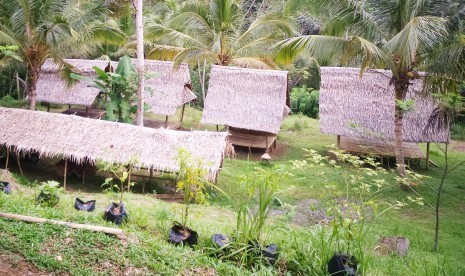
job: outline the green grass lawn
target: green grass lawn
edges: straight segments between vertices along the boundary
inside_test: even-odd
[[[295,224],[296,208],[311,199],[322,202],[334,192],[343,193],[345,189],[344,176],[351,172],[350,168],[337,170],[326,167],[318,167],[301,170],[292,167],[290,161],[305,159],[303,148],[313,149],[323,155],[327,155],[327,146],[336,142],[335,136],[320,133],[318,121],[297,114],[286,118],[278,138],[278,150],[272,154],[272,166],[286,165],[293,176],[280,184],[284,192],[280,196],[283,206],[274,208],[281,212],[269,219],[265,228],[264,243],[277,243],[280,248],[280,258],[274,266],[260,265],[248,269],[237,263],[218,259],[210,254],[211,235],[217,233],[234,233],[237,204],[244,195],[238,177],[262,165],[257,160],[261,153],[256,151],[249,159],[247,153],[241,152],[238,159],[226,160],[217,184],[229,197],[216,193],[212,194],[209,205],[193,205],[189,226],[199,232],[199,245],[193,248],[174,246],[166,242],[169,228],[173,220],[180,220],[181,204],[162,202],[149,194],[128,193],[124,198],[130,217],[128,223],[122,226],[127,238],[123,240],[103,234],[46,224],[36,224],[0,219],[0,250],[3,254],[20,255],[38,271],[78,275],[196,275],[247,275],[325,275],[325,263],[336,248],[326,248],[328,236],[319,234],[331,232],[330,226],[303,223]],[[411,203],[401,209],[388,211],[378,219],[369,222],[370,230],[363,241],[362,267],[364,275],[464,275],[465,237],[465,165],[448,174],[441,202],[441,222],[439,252],[433,252],[434,228],[434,212],[431,208]],[[31,183],[35,180],[56,179],[52,167],[41,174],[25,172],[26,178],[20,178],[20,182],[25,184],[23,191],[8,195],[0,194],[0,211],[110,227],[117,227],[102,219],[103,210],[115,195],[99,193],[100,179],[86,185],[96,187],[92,191],[81,184],[71,183],[74,192],[62,194],[60,203],[56,208],[41,207],[34,205],[34,196],[38,191]],[[385,236],[404,236],[410,240],[410,248],[406,258],[393,255],[382,256],[374,251],[378,240]],[[444,163],[442,151],[433,144],[431,158],[440,168],[432,167],[427,172],[423,167],[414,168],[417,172],[431,177],[425,181],[433,188],[438,187]],[[416,197],[413,192],[400,189],[394,181],[395,173],[391,172],[383,178],[395,184],[378,198],[382,206],[398,201],[408,202],[407,196]],[[97,199],[97,210],[92,213],[77,212],[72,208],[75,197]],[[214,128],[198,124],[201,112],[187,107],[184,127],[198,129]],[[424,183],[414,189],[428,202],[435,203],[435,193]],[[455,164],[465,159],[465,153],[451,150],[450,162]],[[328,190],[328,185],[333,185],[336,190]]]

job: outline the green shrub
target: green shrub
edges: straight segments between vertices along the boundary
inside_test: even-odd
[[[307,116],[314,118],[318,118],[319,110],[319,91],[307,88],[308,87],[304,86],[299,88],[293,88],[290,95],[291,99],[291,109],[293,113],[301,113]]]
[[[452,137],[454,139],[461,140],[465,140],[465,124],[457,123],[455,123],[451,125]]]
[[[10,96],[11,95],[6,95],[0,99],[0,105],[1,107],[20,108],[26,105],[26,101],[22,100],[17,100]]]

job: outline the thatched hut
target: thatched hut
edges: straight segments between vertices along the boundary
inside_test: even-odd
[[[173,62],[163,61],[145,60],[145,69],[150,77],[146,82],[145,102],[151,106],[149,111],[155,114],[166,116],[165,121],[161,122],[150,120],[146,120],[146,125],[152,127],[179,128],[182,122],[184,110],[184,105],[196,98],[195,94],[191,91],[191,83],[189,71],[187,64],[181,64],[176,68]],[[90,83],[86,81],[78,81],[72,86],[68,86],[59,73],[59,66],[50,59],[42,65],[41,74],[37,86],[37,100],[41,102],[60,104],[91,106],[99,92],[99,90],[93,87],[89,87]],[[109,62],[100,60],[90,60],[66,59],[65,62],[71,65],[76,73],[90,77],[95,77],[95,71],[92,67],[97,66],[103,70],[109,63]],[[168,116],[175,114],[178,107],[183,106],[180,122],[168,124]],[[70,109],[65,113],[79,115],[89,113],[89,109],[87,107],[85,113],[77,109]],[[110,63],[114,70],[117,66],[117,62],[110,62]],[[93,111],[101,116],[103,112]],[[133,60],[134,66],[137,61]]]
[[[189,69],[187,64],[181,64],[177,66],[171,61],[145,60],[145,68],[148,73],[155,72],[155,76],[149,78],[146,82],[146,87],[148,87],[145,96],[145,102],[151,106],[150,111],[155,114],[165,115],[165,122],[161,124],[152,120],[144,120],[144,126],[155,127],[163,126],[166,128],[176,129],[180,127],[183,119],[185,104],[197,98],[196,97],[192,90]],[[168,116],[176,114],[177,107],[182,106],[181,116],[179,123],[168,123]]]
[[[394,87],[390,83],[391,75],[390,71],[382,70],[366,70],[360,79],[360,68],[352,68],[321,67],[320,106],[320,124],[321,132],[334,134],[340,136],[344,139],[354,138],[358,141],[369,141],[391,143],[394,139],[394,126],[395,96]],[[413,80],[406,97],[408,99],[413,99],[415,103],[412,110],[405,113],[403,129],[404,141],[413,143],[426,142],[436,142],[445,143],[449,142],[449,134],[448,129],[440,132],[425,131],[428,120],[435,106],[432,98],[419,96],[423,83],[421,79]]]
[[[211,71],[207,96],[205,101],[205,105],[201,122],[209,124],[225,125],[231,134],[230,139],[231,143],[236,145],[269,149],[271,145],[275,145],[275,141],[284,117],[289,113],[289,109],[286,105],[287,77],[287,71],[268,70],[264,70],[217,66],[213,65]]]
[[[0,144],[21,153],[35,151],[39,153],[41,157],[57,157],[66,158],[78,164],[85,162],[93,163],[100,161],[115,163],[126,163],[135,158],[137,162],[136,167],[149,168],[159,171],[178,172],[179,164],[176,158],[179,149],[184,149],[191,153],[194,158],[200,158],[209,172],[209,180],[215,180],[223,159],[227,135],[223,133],[200,131],[182,132],[164,129],[154,129],[101,120],[95,120],[74,116],[43,112],[34,112],[26,110],[5,108],[0,108]]]
[[[36,85],[37,97],[37,101],[45,103],[48,103],[48,107],[52,104],[75,105],[86,106],[86,111],[85,112],[79,109],[70,109],[65,112],[71,114],[77,113],[78,115],[96,117],[96,118],[102,116],[104,112],[96,110],[89,110],[89,108],[93,103],[99,92],[98,88],[90,87],[90,82],[84,81],[76,81],[73,85],[69,86],[60,73],[59,66],[50,59],[46,60],[41,69],[40,76]],[[100,60],[92,60],[66,59],[65,62],[72,66],[74,71],[82,75],[90,77],[95,76],[94,66],[101,68],[103,70],[108,64],[108,62]]]

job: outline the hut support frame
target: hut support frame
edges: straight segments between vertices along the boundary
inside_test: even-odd
[[[9,161],[10,149],[7,145],[6,149],[7,151],[6,163],[5,166],[5,170],[9,169],[8,168]]]
[[[427,171],[429,169],[430,157],[430,144],[428,141],[426,151],[426,167]]]
[[[64,158],[65,162],[64,175],[64,189],[66,192],[67,177],[67,173],[68,159],[66,158]]]

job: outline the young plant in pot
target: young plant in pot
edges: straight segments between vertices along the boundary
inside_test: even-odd
[[[320,209],[328,220],[331,227],[326,239],[322,240],[322,248],[332,248],[324,254],[323,258],[327,260],[327,270],[330,275],[359,275],[366,268],[363,244],[364,244],[372,222],[390,209],[403,207],[404,203],[398,201],[384,209],[380,211],[377,197],[388,190],[398,188],[396,181],[387,179],[388,172],[381,167],[373,158],[361,158],[333,148],[332,153],[336,156],[337,161],[322,156],[313,150],[307,150],[307,158],[305,162],[295,161],[294,166],[298,168],[317,167],[322,170],[321,181],[326,177],[325,170],[343,175],[343,183],[339,186],[328,177],[325,194],[320,199],[318,205],[311,207]]]
[[[58,204],[60,199],[59,194],[63,189],[62,187],[59,187],[60,183],[55,181],[47,181],[41,183],[39,195],[35,198],[36,202],[36,204],[43,206],[53,207],[57,205]]]
[[[128,213],[126,208],[123,202],[123,197],[125,189],[129,192],[131,187],[136,184],[133,182],[131,182],[131,172],[134,167],[135,161],[131,160],[131,161],[125,164],[120,164],[100,163],[103,168],[102,170],[108,173],[110,177],[107,177],[102,185],[106,192],[112,192],[119,193],[119,202],[114,201],[105,209],[104,216],[105,219],[119,225],[126,221],[128,218]]]
[[[198,233],[188,227],[189,209],[192,202],[199,204],[206,203],[208,195],[204,192],[207,186],[213,186],[213,184],[209,183],[206,179],[208,173],[207,169],[201,160],[192,158],[191,154],[184,149],[180,149],[177,158],[180,166],[177,181],[177,191],[181,190],[183,193],[183,202],[181,218],[181,222],[174,222],[169,232],[169,242],[170,242],[176,245],[182,245],[187,244],[192,246],[198,243]]]
[[[217,256],[235,261],[247,267],[251,267],[256,264],[264,261],[270,264],[274,264],[278,257],[278,246],[275,244],[265,244],[263,234],[266,223],[273,204],[282,190],[280,190],[280,183],[290,175],[284,167],[267,166],[266,168],[257,168],[252,173],[240,177],[240,186],[245,193],[238,207],[238,211],[235,231],[230,238],[223,234],[217,234],[213,235],[212,240],[221,250],[223,254],[216,254]]]

